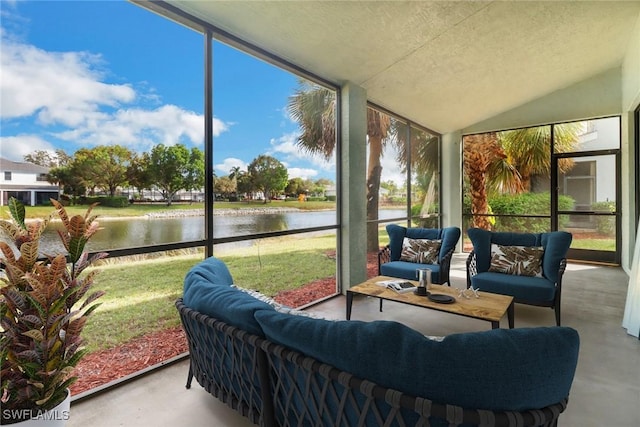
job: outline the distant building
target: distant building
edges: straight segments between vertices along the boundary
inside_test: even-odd
[[[58,199],[59,191],[59,186],[50,184],[46,179],[49,168],[25,162],[15,162],[4,158],[0,158],[0,206],[6,205],[10,197],[14,197],[19,200],[25,205],[31,206],[48,204],[50,198]]]

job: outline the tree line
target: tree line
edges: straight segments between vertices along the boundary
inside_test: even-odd
[[[73,198],[91,195],[101,192],[113,197],[126,187],[133,187],[140,191],[158,189],[169,206],[179,191],[203,190],[205,184],[204,157],[203,151],[196,147],[189,149],[182,144],[170,145],[158,144],[148,152],[136,153],[121,145],[106,145],[79,149],[72,156],[60,149],[54,151],[38,150],[24,156],[24,161],[50,168],[46,181],[61,187],[64,194]],[[332,181],[320,179],[315,182],[298,178],[289,179],[286,167],[276,158],[265,155],[260,155],[251,162],[246,170],[236,167],[232,168],[228,176],[217,177],[214,173],[214,193],[228,199],[238,199],[238,194],[247,194],[262,193],[265,203],[273,196],[285,193],[291,195],[315,193],[323,193],[326,186],[331,185]]]

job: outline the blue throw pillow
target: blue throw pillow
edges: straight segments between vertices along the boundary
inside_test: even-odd
[[[250,295],[230,286],[233,282],[231,275],[223,262],[214,258],[208,258],[192,268],[185,277],[183,298],[184,304],[190,308],[256,335],[263,336],[262,330],[254,317],[254,312],[258,310],[275,310],[268,304],[258,300]]]
[[[303,318],[274,312],[258,311],[255,315],[263,330],[267,339],[298,351],[356,376],[415,396],[426,397],[436,402],[489,410],[521,410],[544,407],[560,401],[568,396],[577,363],[579,340],[576,330],[566,327],[503,329],[446,336],[441,342],[431,340],[416,331],[396,322],[384,321],[367,322],[355,321],[331,321]]]

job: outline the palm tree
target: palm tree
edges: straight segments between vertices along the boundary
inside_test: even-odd
[[[499,143],[495,132],[471,135],[464,137],[463,166],[469,181],[471,197],[471,205],[472,221],[470,226],[490,230],[491,226],[490,217],[482,216],[490,213],[487,190],[492,186],[500,188],[504,191],[511,192],[518,192],[521,187],[520,174],[507,161],[507,156]]]
[[[543,175],[548,177],[551,169],[551,126],[542,126],[538,127],[518,129],[498,133],[500,143],[508,157],[509,162],[516,167],[522,177],[523,191],[531,191],[531,177],[535,175]],[[577,122],[554,126],[554,149],[556,153],[572,152],[578,142],[578,136],[582,128],[582,124]],[[574,163],[572,159],[559,159],[558,166],[561,172],[567,172],[573,167]]]
[[[230,169],[229,179],[233,180],[237,182],[237,180],[240,176],[242,173],[242,171],[240,167],[239,166],[235,166]]]
[[[519,129],[497,133],[493,132],[464,136],[464,169],[469,181],[471,197],[471,213],[475,215],[491,214],[488,203],[488,190],[503,193],[518,193],[531,191],[531,178],[536,175],[549,176],[551,168],[551,126]],[[569,123],[554,127],[554,149],[557,153],[573,151],[578,141],[578,136],[582,127],[581,123]],[[491,229],[490,216],[473,216],[471,226],[487,229]],[[565,172],[573,168],[573,161],[569,159],[559,159],[558,166],[561,172]]]
[[[334,92],[307,81],[299,80],[299,87],[289,99],[287,110],[292,118],[299,123],[302,132],[297,141],[298,146],[309,153],[316,155],[321,155],[327,160],[331,159],[336,147],[336,97]],[[369,157],[367,175],[367,220],[378,220],[378,198],[382,168],[380,161],[385,144],[390,141],[399,141],[395,136],[395,131],[390,117],[368,107],[367,112],[367,130],[369,149]],[[379,250],[378,233],[378,225],[374,222],[369,222],[367,228],[367,244],[369,252]]]
[[[234,187],[231,193],[236,193],[237,195],[238,189],[238,182],[239,180],[245,173],[241,168],[240,166],[235,166],[230,169],[230,173],[228,177],[233,183],[233,187]]]

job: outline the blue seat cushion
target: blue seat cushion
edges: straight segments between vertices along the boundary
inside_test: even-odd
[[[440,265],[434,264],[421,264],[404,261],[390,261],[392,262],[385,263],[380,266],[381,275],[401,278],[411,280],[417,280],[417,276],[416,269],[428,268],[432,270],[432,283],[440,283]]]
[[[555,283],[543,277],[536,277],[512,275],[494,272],[484,272],[476,275],[471,278],[472,287],[483,291],[500,294],[513,296],[514,298],[533,302],[549,302],[554,300],[556,290]]]
[[[264,336],[261,327],[254,317],[255,310],[275,310],[272,306],[255,298],[248,294],[230,286],[234,282],[226,265],[221,260],[211,257],[196,265],[187,273],[184,283],[183,301],[186,306],[207,315],[256,335]]]
[[[577,364],[579,337],[575,330],[565,327],[502,329],[488,331],[449,335],[440,342],[429,339],[418,332],[399,323],[390,321],[332,321],[299,317],[266,310],[256,312],[255,316],[265,333],[267,339],[298,351],[363,379],[416,396],[428,398],[435,402],[452,404],[470,408],[494,410],[521,410],[544,407],[560,401],[568,396]]]

